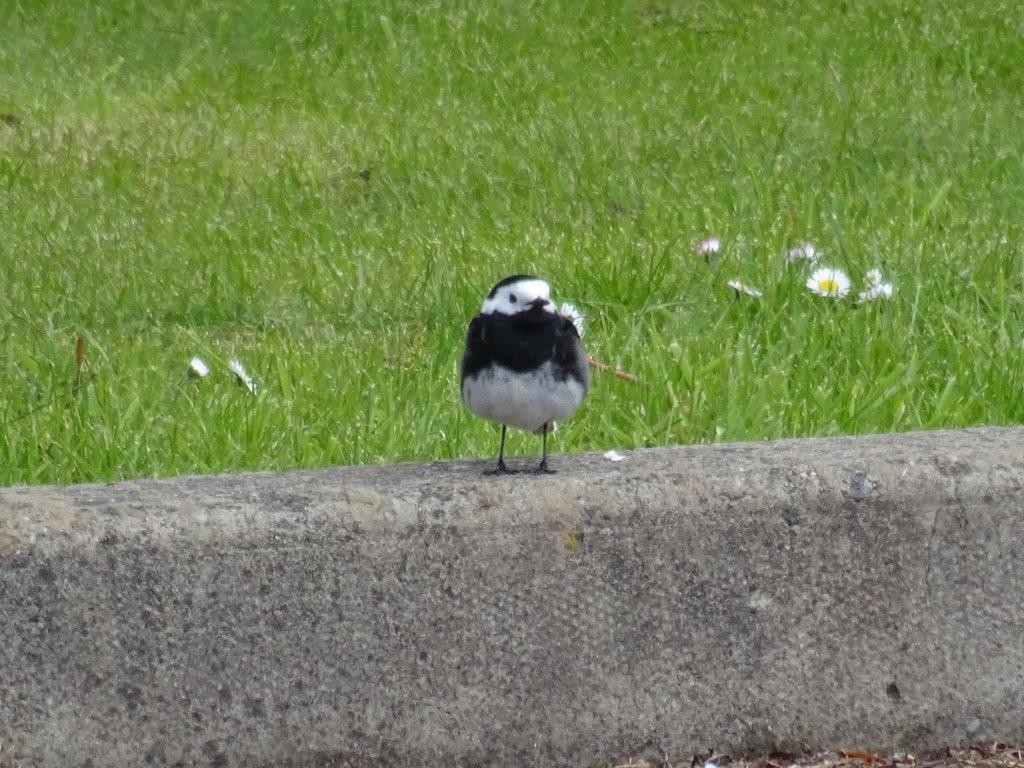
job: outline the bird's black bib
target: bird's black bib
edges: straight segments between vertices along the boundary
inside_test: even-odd
[[[580,351],[578,333],[572,321],[560,315],[538,310],[516,314],[511,316],[498,313],[482,314],[476,316],[471,323],[467,335],[465,351],[462,362],[462,378],[473,376],[491,364],[499,364],[515,372],[524,372],[538,369],[546,362],[553,361],[564,374],[582,382],[586,380],[585,362]]]

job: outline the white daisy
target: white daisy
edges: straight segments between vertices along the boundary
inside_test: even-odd
[[[850,291],[851,283],[850,279],[842,270],[832,267],[821,267],[813,272],[806,282],[806,287],[814,293],[820,296],[841,298],[846,296]]]
[[[805,242],[787,250],[787,259],[791,264],[801,260],[805,260],[813,264],[819,261],[823,254],[817,250],[813,243]]]
[[[893,294],[893,287],[891,283],[877,283],[870,286],[867,290],[860,292],[858,299],[859,303],[874,301],[878,299],[891,299]]]
[[[714,236],[711,236],[701,241],[696,247],[696,253],[699,255],[709,256],[718,253],[721,248],[721,242],[719,238]]]
[[[741,293],[755,298],[759,298],[763,297],[763,293],[759,290],[743,283],[737,278],[734,278],[727,281],[727,285],[738,293]]]
[[[867,271],[865,278],[869,286],[873,286],[881,284],[883,280],[881,270],[877,268],[874,268]]]
[[[189,362],[188,371],[189,376],[196,378],[202,378],[208,375],[209,371],[209,367],[203,359],[198,356],[194,356]]]
[[[563,302],[559,309],[560,314],[571,320],[575,326],[580,337],[583,338],[585,330],[585,319],[582,313],[576,306],[569,302]]]
[[[257,386],[253,380],[246,371],[243,365],[237,360],[232,359],[227,366],[235,376],[239,384],[245,387],[251,394],[256,394],[258,390]]]

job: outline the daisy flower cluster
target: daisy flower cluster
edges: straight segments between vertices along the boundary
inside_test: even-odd
[[[805,284],[808,290],[819,296],[834,298],[844,298],[850,293],[852,286],[851,278],[841,269],[834,267],[820,266],[815,269],[807,279]],[[874,268],[867,271],[865,275],[865,289],[859,292],[856,302],[862,304],[882,299],[891,299],[894,291],[892,283],[885,281],[880,269]]]
[[[849,295],[853,286],[851,279],[841,268],[821,264],[823,253],[811,242],[802,242],[786,250],[786,260],[789,265],[804,264],[812,270],[805,282],[805,287],[815,295],[827,298],[844,298]],[[864,278],[865,288],[857,295],[857,303],[862,304],[882,299],[891,299],[894,292],[893,283],[886,281],[880,269],[874,268],[867,271]],[[728,280],[726,285],[738,294],[759,299],[764,297],[762,291],[734,277]],[[695,249],[696,253],[706,258],[719,252],[722,243],[716,236],[710,236],[698,243]]]
[[[805,282],[806,288],[816,295],[829,298],[843,298],[850,294],[852,286],[851,278],[840,268],[821,265],[820,262],[823,255],[813,243],[803,242],[789,249],[786,254],[788,263],[792,264],[803,261],[815,268]],[[874,268],[867,271],[865,278],[866,288],[859,293],[857,301],[863,303],[874,301],[878,299],[891,299],[893,294],[893,285],[885,281],[880,269]]]

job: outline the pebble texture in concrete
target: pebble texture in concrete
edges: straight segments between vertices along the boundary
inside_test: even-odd
[[[921,750],[964,739],[1024,738],[1024,428],[1006,428],[635,451],[615,464],[598,455],[554,457],[555,476],[481,477],[482,463],[446,463],[0,490],[0,766],[316,766],[593,765],[629,756],[690,753],[713,746],[735,752],[807,744]]]

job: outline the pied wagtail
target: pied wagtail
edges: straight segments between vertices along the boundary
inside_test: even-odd
[[[461,364],[461,398],[473,414],[501,424],[501,441],[496,473],[510,472],[504,461],[504,447],[507,426],[543,434],[543,454],[537,472],[550,472],[547,461],[547,435],[556,421],[564,420],[574,413],[588,392],[590,381],[588,361],[581,348],[577,327],[571,319],[559,313],[550,298],[550,286],[544,280],[528,275],[513,275],[498,282],[484,300],[481,311],[470,323]]]

